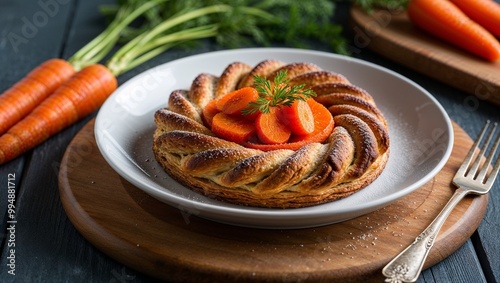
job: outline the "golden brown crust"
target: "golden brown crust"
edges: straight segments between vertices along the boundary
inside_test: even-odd
[[[345,94],[357,97],[371,104],[375,104],[372,97],[364,90],[356,86],[349,84],[332,82],[334,83],[322,83],[314,85],[310,88],[317,94],[317,101],[324,96],[333,95]]]
[[[290,85],[296,85],[305,84],[305,88],[311,88],[312,86],[324,83],[341,83],[348,84],[349,82],[343,75],[332,72],[326,71],[314,71],[312,72],[307,72],[296,76],[290,79]]]
[[[254,76],[267,76],[267,75],[272,73],[276,70],[285,65],[286,64],[282,62],[277,60],[265,60],[258,64],[246,75],[241,80],[238,85],[238,88],[241,88],[249,86],[253,86],[254,82]]]
[[[320,67],[314,64],[303,62],[296,62],[298,63],[293,63],[285,65],[275,70],[267,75],[267,79],[273,81],[276,75],[277,74],[281,71],[287,70],[287,79],[290,79],[295,77],[298,75],[310,72],[316,71],[320,71],[321,69]]]
[[[250,72],[251,68],[250,66],[244,63],[236,62],[229,65],[224,71],[220,77],[215,94],[216,98],[220,96],[228,93],[236,89],[237,85],[241,79],[245,76]]]
[[[379,176],[387,163],[389,152],[389,138],[387,124],[384,117],[369,94],[361,88],[351,85],[345,77],[339,74],[323,70],[315,65],[307,63],[296,63],[288,64],[275,60],[266,60],[252,68],[244,63],[237,62],[229,65],[219,77],[207,74],[202,74],[195,78],[189,91],[177,90],[170,95],[168,108],[158,110],[155,115],[156,130],[154,136],[153,150],[156,158],[166,172],[179,182],[191,189],[212,198],[237,204],[263,207],[288,208],[309,206],[344,198],[367,186]],[[317,94],[317,100],[328,108],[334,117],[335,127],[328,140],[323,143],[311,143],[295,151],[282,149],[264,152],[218,138],[201,121],[201,112],[204,106],[214,98],[238,88],[254,85],[254,74],[271,78],[281,69],[285,69],[292,84],[305,84],[313,89]]]
[[[202,73],[195,78],[193,82],[189,91],[188,96],[189,101],[199,109],[203,109],[209,102],[215,98],[214,94],[216,89],[219,78],[215,76],[208,74]]]
[[[161,109],[155,112],[154,118],[157,128],[154,135],[155,138],[162,134],[175,130],[180,130],[184,131],[200,133],[208,135],[214,135],[209,129],[199,122],[189,118],[185,116],[174,112],[167,109]]]
[[[188,91],[184,90],[174,90],[169,97],[168,106],[171,111],[179,114],[186,117],[198,122],[198,123],[202,123],[200,112],[195,105],[194,105],[187,99]]]

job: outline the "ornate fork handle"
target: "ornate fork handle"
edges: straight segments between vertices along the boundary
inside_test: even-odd
[[[468,192],[462,188],[458,188],[445,206],[433,221],[415,240],[415,241],[390,262],[385,267],[382,271],[387,278],[385,281],[394,283],[399,282],[415,282],[418,278],[430,250],[433,245],[441,227],[453,209],[463,198]]]

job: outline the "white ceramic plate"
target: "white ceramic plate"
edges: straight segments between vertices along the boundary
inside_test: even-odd
[[[123,84],[103,105],[96,118],[95,131],[97,144],[106,161],[124,178],[153,197],[179,209],[183,215],[194,215],[220,222],[244,226],[266,228],[299,228],[319,226],[347,220],[374,211],[410,193],[424,184],[437,174],[447,161],[453,145],[453,131],[450,119],[437,101],[426,91],[406,78],[382,67],[356,59],[323,52],[278,48],[252,48],[207,53],[177,60],[158,66],[135,77]],[[155,161],[152,151],[152,134],[155,128],[153,117],[155,111],[166,105],[170,91],[177,89],[188,89],[193,79],[202,72],[210,73],[219,76],[226,66],[235,61],[242,61],[252,66],[266,59],[277,59],[286,62],[308,62],[316,64],[325,69],[343,74],[354,84],[367,90],[373,97],[388,121],[391,143],[391,152],[387,166],[379,178],[366,188],[344,199],[312,207],[295,209],[269,209],[240,206],[213,200],[191,191],[170,178]]]

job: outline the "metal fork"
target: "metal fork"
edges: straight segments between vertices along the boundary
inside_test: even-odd
[[[500,134],[499,134],[490,150],[488,155],[484,163],[481,162],[491,141],[498,123],[494,124],[493,128],[488,135],[487,139],[477,157],[475,153],[482,140],[490,123],[488,120],[482,130],[453,179],[453,184],[458,188],[443,209],[428,227],[417,237],[413,243],[404,250],[383,268],[382,273],[386,278],[385,282],[415,282],[418,278],[428,254],[440,229],[448,216],[457,204],[468,194],[486,194],[491,188],[500,169],[500,157],[497,159],[493,168],[488,175],[488,169],[491,168],[491,163],[500,142]],[[478,170],[482,163],[482,168],[478,173]],[[476,157],[473,163],[474,156]]]

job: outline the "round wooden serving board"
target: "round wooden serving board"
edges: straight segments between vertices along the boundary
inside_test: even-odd
[[[381,268],[409,244],[427,226],[443,207],[454,191],[450,184],[453,176],[472,143],[471,138],[454,123],[455,143],[451,157],[441,172],[424,186],[403,198],[375,212],[341,223],[315,228],[291,230],[272,230],[245,228],[218,223],[196,217],[162,203],[146,194],[123,179],[105,162],[96,145],[93,133],[94,125],[93,120],[83,128],[70,144],[64,156],[59,174],[60,194],[64,208],[69,218],[82,235],[93,245],[118,261],[136,270],[168,281],[217,282],[246,282],[250,281],[283,282],[353,282],[382,281]],[[470,237],[482,220],[488,203],[488,195],[476,197],[466,197],[451,214],[438,237],[424,268],[434,265],[454,252]]]

